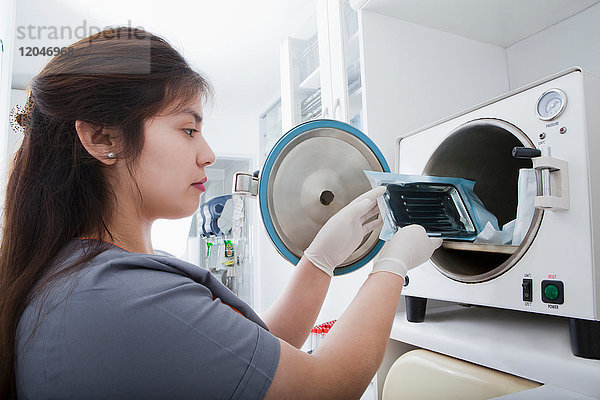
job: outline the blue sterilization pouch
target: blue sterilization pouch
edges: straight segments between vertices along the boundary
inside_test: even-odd
[[[430,236],[456,240],[473,241],[489,222],[494,228],[498,230],[498,222],[496,217],[486,209],[484,205],[474,192],[475,182],[461,178],[409,175],[370,171],[364,171],[372,186],[386,186],[386,193],[378,199],[379,210],[383,218],[384,224],[379,237],[383,240],[389,240],[399,228],[412,224],[422,225]]]

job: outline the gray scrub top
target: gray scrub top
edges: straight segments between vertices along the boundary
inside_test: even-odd
[[[68,398],[97,399],[262,399],[269,388],[279,361],[280,349],[278,339],[268,332],[266,325],[249,307],[206,270],[163,252],[156,255],[133,253],[107,243],[106,250],[92,260],[76,275],[72,274],[54,284],[43,304],[37,295],[26,309],[18,325],[15,362],[18,399],[64,399]],[[56,259],[66,259],[65,265],[81,255],[84,240],[72,240]],[[41,309],[42,318],[35,333],[30,337],[32,324]]]

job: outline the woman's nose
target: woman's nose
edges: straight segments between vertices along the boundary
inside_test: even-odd
[[[216,157],[212,149],[206,141],[204,140],[200,150],[197,157],[198,157],[197,162],[200,166],[205,167],[212,165],[216,161]]]

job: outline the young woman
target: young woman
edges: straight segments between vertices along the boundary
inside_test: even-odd
[[[12,164],[8,185],[0,254],[0,397],[28,399],[63,398],[203,398],[296,398],[359,398],[381,363],[406,271],[428,259],[441,242],[428,238],[422,227],[412,226],[400,230],[375,259],[373,270],[354,300],[313,355],[299,351],[317,317],[336,266],[343,262],[378,223],[364,223],[377,212],[376,198],[383,193],[382,187],[369,191],[335,214],[322,228],[301,259],[284,294],[261,319],[205,270],[152,248],[150,232],[156,218],[182,218],[196,212],[206,179],[205,168],[216,159],[201,133],[203,103],[211,94],[211,87],[166,41],[140,29],[118,28],[101,32],[69,46],[69,51],[52,59],[31,82],[27,110],[19,118],[26,134]]]

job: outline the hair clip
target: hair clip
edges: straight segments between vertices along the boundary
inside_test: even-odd
[[[34,99],[30,95],[25,105],[25,106],[18,105],[14,106],[9,115],[9,122],[12,129],[15,133],[20,134],[25,134],[25,128],[30,124],[31,113],[35,103]]]
[[[12,129],[16,134],[24,134],[24,125],[22,124],[25,113],[25,109],[22,105],[17,105],[12,108],[9,117],[9,122]]]

